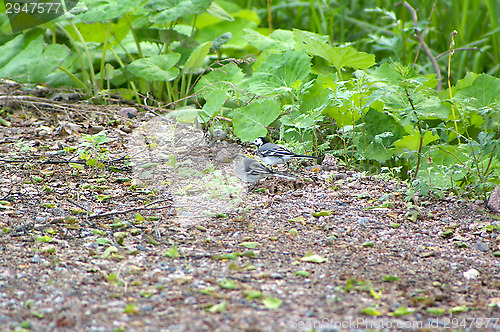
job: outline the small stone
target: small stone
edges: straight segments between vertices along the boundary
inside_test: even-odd
[[[41,259],[39,255],[37,254],[36,254],[32,257],[31,261],[34,263],[41,263]]]
[[[104,127],[99,125],[95,125],[97,126],[89,126],[88,130],[88,134],[93,135],[98,133],[102,131],[103,129],[104,131]]]
[[[463,273],[464,278],[469,280],[477,278],[480,274],[476,269],[473,268]]]
[[[118,112],[119,115],[127,118],[131,119],[137,116],[138,112],[136,108],[130,107],[127,107],[120,109]]]
[[[35,222],[38,223],[46,223],[48,219],[47,217],[42,216],[39,216],[35,217]]]
[[[482,242],[479,241],[475,243],[474,248],[477,250],[485,252],[488,252],[490,249],[488,245]]]
[[[487,205],[492,211],[496,212],[500,212],[500,185],[497,185],[492,192],[488,200]]]
[[[334,156],[330,154],[326,154],[323,159],[322,164],[322,168],[325,170],[338,170],[338,161]]]

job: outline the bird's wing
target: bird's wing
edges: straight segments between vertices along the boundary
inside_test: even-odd
[[[263,145],[259,151],[264,157],[271,157],[275,156],[277,157],[288,156],[292,156],[296,155],[289,150],[281,146],[275,144],[269,143]]]

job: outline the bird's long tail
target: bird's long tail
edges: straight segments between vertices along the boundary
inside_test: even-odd
[[[304,158],[317,159],[321,158],[319,156],[315,156],[303,155],[294,155],[293,158]]]

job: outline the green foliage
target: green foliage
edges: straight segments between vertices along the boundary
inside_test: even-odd
[[[495,32],[500,28],[498,10],[488,1],[464,4],[461,12],[444,4],[437,4],[433,15],[427,16],[434,2],[426,0],[418,4],[419,22],[412,22],[407,7],[392,7],[392,1],[360,1],[336,8],[328,1],[319,2],[295,0],[283,7],[284,1],[262,2],[264,10],[252,7],[260,2],[196,0],[147,1],[85,0],[68,14],[44,26],[13,36],[0,35],[0,77],[15,78],[24,82],[44,81],[49,84],[81,87],[95,96],[105,96],[108,91],[127,88],[139,102],[141,94],[151,93],[155,100],[183,106],[169,115],[178,119],[200,122],[210,129],[222,128],[242,141],[251,141],[259,136],[272,136],[298,153],[331,153],[350,165],[377,171],[384,169],[412,183],[411,193],[424,194],[450,190],[469,195],[483,195],[499,182],[499,154],[498,141],[500,80],[492,75],[469,72],[462,78],[464,70],[488,68],[489,73],[499,73],[498,64],[488,67],[484,57],[497,58],[500,40]],[[450,59],[450,82],[457,82],[441,92],[429,58],[423,57],[422,45],[413,37],[415,31],[429,33],[425,38],[433,57],[450,49],[449,31],[443,27],[449,20],[435,20],[447,16],[460,27],[455,46],[480,46],[484,52],[474,55],[474,64],[465,61],[474,51],[455,50]],[[84,136],[86,143],[79,148],[80,157],[90,165],[101,166],[107,156],[101,136]],[[464,23],[465,14],[483,18],[485,22]],[[275,30],[257,28],[263,22],[274,22]],[[436,62],[441,74],[446,73],[448,62]],[[483,37],[479,40],[470,32],[479,27]],[[268,4],[273,17],[268,21]]]

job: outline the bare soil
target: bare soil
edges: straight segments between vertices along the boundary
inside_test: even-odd
[[[312,331],[380,329],[433,330],[500,330],[500,291],[499,224],[480,201],[472,202],[448,194],[440,199],[410,197],[403,182],[344,169],[307,172],[298,164],[293,169],[299,180],[266,179],[247,193],[247,185],[234,178],[226,156],[242,148],[233,142],[215,142],[190,126],[160,119],[141,110],[133,120],[120,115],[121,106],[96,107],[85,103],[70,104],[20,93],[15,86],[4,87],[0,96],[27,96],[1,100],[3,109],[0,145],[0,330],[67,331]],[[104,167],[88,166],[76,152],[88,133],[104,132],[109,140],[88,154],[100,153]]]

